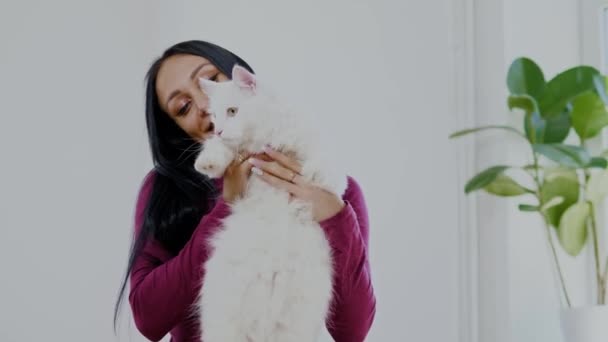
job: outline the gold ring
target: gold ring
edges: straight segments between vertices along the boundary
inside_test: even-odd
[[[297,174],[296,173],[292,171],[292,175],[290,181],[291,182],[293,183],[295,178]]]
[[[239,164],[243,162],[245,158],[240,154],[238,154],[237,159]]]

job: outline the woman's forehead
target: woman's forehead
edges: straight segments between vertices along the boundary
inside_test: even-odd
[[[156,88],[160,100],[166,99],[169,93],[178,88],[185,82],[187,82],[193,71],[201,66],[212,65],[208,60],[202,57],[193,55],[177,55],[167,58],[162,64],[157,75]]]

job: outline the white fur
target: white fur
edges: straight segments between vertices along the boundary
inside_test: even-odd
[[[211,239],[212,253],[205,266],[205,275],[198,305],[203,342],[312,342],[317,340],[327,316],[332,295],[332,265],[331,249],[321,228],[312,218],[310,204],[299,200],[289,201],[289,194],[267,184],[255,175],[251,175],[245,196],[232,204],[232,214],[223,221],[223,228]],[[305,180],[342,196],[346,186],[346,173],[336,171],[336,166],[328,163],[325,151],[311,128],[302,117],[281,104],[256,78],[237,67],[233,72],[233,81],[220,83],[201,80],[201,86],[210,98],[210,109],[216,129],[223,131],[221,138],[216,136],[206,141],[195,163],[197,170],[213,178],[220,177],[239,151],[261,152],[265,143],[277,149],[294,153],[303,167],[302,175]],[[235,117],[226,116],[226,108],[239,107]]]

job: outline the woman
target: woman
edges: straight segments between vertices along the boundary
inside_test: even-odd
[[[250,66],[236,55],[211,43],[199,41],[188,41],[174,45],[153,63],[147,74],[146,101],[146,120],[154,167],[144,179],[136,202],[134,243],[131,250],[127,271],[116,306],[115,319],[129,278],[130,282],[129,301],[137,328],[148,339],[158,341],[170,332],[173,341],[199,341],[200,331],[193,307],[204,279],[204,262],[209,256],[208,241],[213,232],[230,213],[230,206],[245,190],[248,177],[261,177],[270,184],[287,191],[293,196],[311,202],[314,216],[326,234],[334,255],[334,295],[326,325],[335,341],[363,341],[371,326],[375,315],[375,302],[367,254],[368,236],[368,219],[365,201],[361,190],[355,180],[349,177],[347,190],[342,198],[312,185],[291,183],[293,176],[300,172],[300,164],[285,155],[271,149],[262,155],[253,156],[259,161],[255,166],[262,171],[252,176],[252,164],[246,161],[250,155],[243,155],[231,165],[221,180],[213,181],[196,172],[193,167],[199,143],[214,134],[207,111],[207,98],[198,86],[197,79],[201,77],[221,82],[227,81],[234,65],[238,64],[253,72]]]

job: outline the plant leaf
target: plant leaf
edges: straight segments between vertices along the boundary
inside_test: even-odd
[[[474,177],[466,184],[465,189],[465,193],[469,193],[483,188],[495,180],[497,176],[510,167],[506,166],[495,166],[487,169],[478,174]]]
[[[543,119],[539,112],[530,112],[525,114],[524,121],[524,126],[526,134],[528,140],[531,144],[540,143],[544,143],[544,137],[546,126],[546,120]]]
[[[569,133],[572,126],[570,117],[569,112],[565,111],[559,114],[544,118],[546,122],[543,143],[560,143],[564,141],[567,137]]]
[[[544,180],[540,188],[542,206],[545,206],[555,198],[560,197],[563,199],[561,203],[546,209],[544,212],[548,222],[553,226],[557,228],[564,211],[573,204],[578,201],[580,193],[579,179],[575,170],[560,167],[548,169],[544,172]]]
[[[608,125],[608,114],[605,105],[599,97],[593,92],[588,92],[576,97],[573,101],[573,105],[571,113],[572,125],[579,136],[583,140],[591,138],[595,136],[600,132],[602,128]]]
[[[538,206],[525,204],[519,204],[518,209],[523,212],[535,212],[540,210],[540,208]]]
[[[538,153],[564,166],[575,168],[587,166],[591,161],[591,157],[587,151],[587,150],[579,146],[562,144],[533,144],[533,150]]]
[[[507,76],[507,84],[511,94],[514,95],[521,95],[525,94],[537,99],[539,99],[543,92],[545,87],[545,81],[543,73],[540,67],[535,62],[528,58],[522,57],[513,61],[509,68]]]
[[[579,95],[595,88],[594,81],[594,77],[599,74],[598,70],[589,66],[577,66],[560,73],[548,82],[545,88],[542,96],[538,102],[541,113],[545,117],[554,115],[563,112],[569,102]]]
[[[518,95],[510,95],[508,98],[508,106],[511,111],[513,108],[517,108],[522,109],[526,112],[539,112],[539,108],[537,102],[534,98],[529,95],[523,94]]]
[[[560,196],[555,196],[557,197],[554,197],[544,204],[540,209],[541,211],[545,212],[551,208],[552,208],[561,204],[564,202],[564,197]]]
[[[608,90],[607,92],[608,84],[608,77],[598,74],[599,75],[595,75],[593,80],[596,92],[601,99],[604,103],[604,104],[608,105]]]
[[[473,133],[476,133],[484,130],[497,129],[507,130],[515,133],[521,136],[523,136],[523,134],[514,128],[509,126],[491,125],[493,126],[485,126],[473,128],[466,129],[455,132],[450,135],[449,138],[455,138],[459,137]]]
[[[565,251],[572,256],[578,255],[584,247],[587,237],[587,222],[590,212],[590,205],[586,202],[580,202],[573,205],[566,210],[560,222],[558,232],[558,236],[561,244]]]
[[[524,126],[527,138],[530,143],[561,143],[566,139],[570,131],[571,126],[571,122],[569,113],[564,111],[560,114],[545,118],[540,115],[540,113],[536,112],[527,113],[524,120]]]
[[[522,195],[528,193],[532,193],[534,192],[520,185],[514,180],[510,177],[500,172],[492,182],[484,187],[487,192],[496,195],[505,197]]]
[[[602,157],[594,157],[590,160],[592,161],[586,166],[589,168],[599,168],[606,169],[608,166],[608,160]]]
[[[608,194],[608,170],[605,170],[592,174],[587,183],[586,188],[586,198],[590,201],[597,204],[601,202]]]

